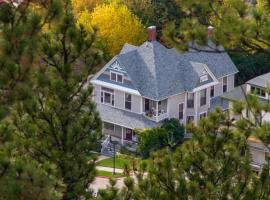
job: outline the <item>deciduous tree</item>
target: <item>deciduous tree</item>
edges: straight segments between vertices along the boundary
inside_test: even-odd
[[[111,3],[99,5],[96,7],[91,15],[87,14],[82,14],[79,20],[83,24],[92,23],[90,24],[98,29],[97,34],[103,41],[107,48],[107,49],[112,57],[119,52],[125,43],[133,44],[134,45],[138,45],[142,43],[146,40],[146,32],[140,20],[124,5],[116,1],[112,1]]]

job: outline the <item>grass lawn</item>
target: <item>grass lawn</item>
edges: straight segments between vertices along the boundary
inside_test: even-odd
[[[129,163],[131,162],[129,158],[125,156],[119,155],[117,155],[115,161],[115,168],[122,169],[124,168],[125,163]],[[98,166],[109,167],[113,167],[113,158],[108,158],[103,160],[102,160],[97,163]]]
[[[121,173],[115,173],[115,174],[114,176],[112,172],[104,171],[99,171],[98,170],[97,175],[100,176],[111,178],[114,178],[123,177],[123,174]]]

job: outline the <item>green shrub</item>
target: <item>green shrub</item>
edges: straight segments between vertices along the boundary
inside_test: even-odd
[[[149,129],[144,130],[139,133],[139,137],[138,150],[141,155],[145,158],[145,157],[149,157],[150,153],[150,152],[155,151],[164,147],[168,146],[172,149],[174,149],[176,145],[180,143],[182,140],[184,136],[184,127],[180,124],[178,120],[174,119],[169,119],[171,120],[168,120],[160,127]]]
[[[184,126],[179,123],[179,120],[175,119],[169,119],[162,125],[162,129],[163,128],[166,130],[167,134],[167,146],[171,146],[169,147],[173,148],[180,143],[181,143],[184,137],[184,134],[185,130]]]

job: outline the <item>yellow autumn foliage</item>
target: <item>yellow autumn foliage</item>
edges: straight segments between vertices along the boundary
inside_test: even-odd
[[[72,0],[71,3],[72,1],[72,6],[75,16],[79,16],[81,12],[85,11],[85,10],[90,12],[95,8],[97,4],[102,2],[102,0]]]
[[[98,5],[91,14],[91,15],[84,12],[80,15],[80,19],[77,20],[87,27],[90,27],[89,23],[90,21],[89,16],[91,19],[91,25],[98,29],[97,33],[100,38],[104,41],[107,48],[111,56],[113,56],[119,52],[125,43],[133,44],[134,45],[138,45],[142,43],[146,40],[146,32],[140,20],[133,14],[131,12],[126,6],[116,1],[112,1],[111,3]]]

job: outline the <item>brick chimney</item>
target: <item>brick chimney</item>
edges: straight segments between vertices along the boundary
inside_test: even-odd
[[[148,29],[148,40],[149,42],[157,40],[156,39],[156,34],[157,36],[156,30],[156,26],[152,26],[148,27],[147,31]]]
[[[208,26],[208,38],[211,38],[213,36],[214,28],[213,26]]]

